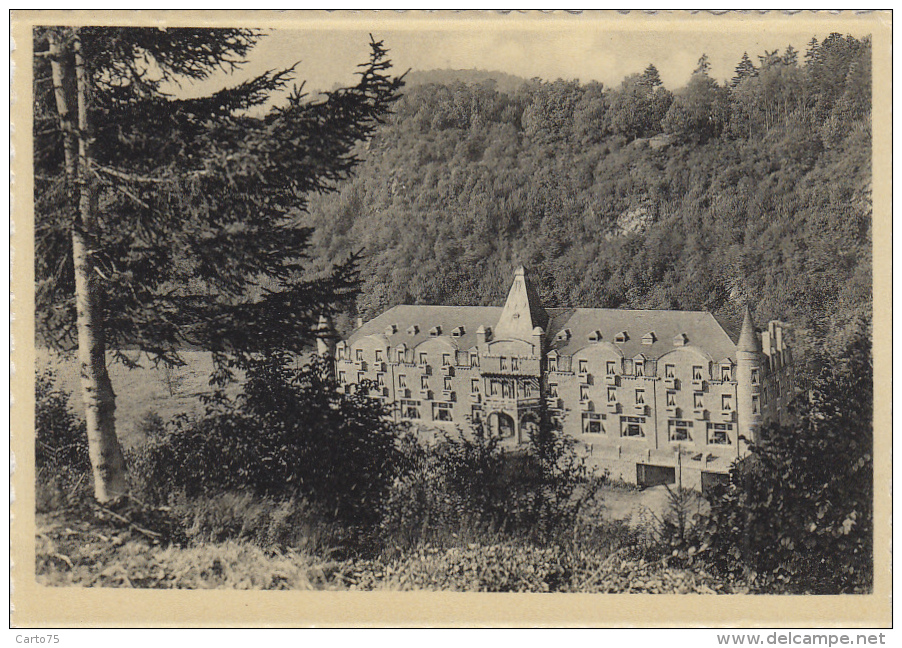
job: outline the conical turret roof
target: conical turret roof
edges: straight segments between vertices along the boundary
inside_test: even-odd
[[[738,351],[757,353],[761,353],[761,345],[757,335],[754,322],[748,305],[746,305],[742,327],[737,347]]]
[[[548,315],[542,306],[537,294],[528,277],[524,267],[520,266],[517,270],[503,310],[494,333],[495,339],[515,339],[530,340],[535,327],[547,328],[548,322]]]

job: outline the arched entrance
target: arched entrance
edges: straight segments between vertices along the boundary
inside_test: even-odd
[[[509,438],[515,436],[516,432],[515,421],[511,416],[503,412],[493,412],[489,417],[489,421],[490,427],[493,433],[497,434],[502,438]]]
[[[529,441],[533,433],[538,430],[539,424],[538,416],[532,412],[527,412],[521,417],[520,426],[520,443],[525,443]]]

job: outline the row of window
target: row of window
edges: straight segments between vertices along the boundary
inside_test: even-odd
[[[725,411],[729,411],[733,410],[733,394],[721,394],[721,409]],[[634,402],[637,406],[646,404],[646,390],[641,388],[634,391]],[[693,408],[700,409],[704,407],[704,392],[693,392]],[[665,397],[666,407],[675,407],[677,392],[674,390],[667,390]],[[618,403],[618,389],[615,387],[607,387],[607,403]],[[580,385],[580,401],[586,401],[590,399],[589,386],[585,385]],[[549,398],[558,398],[558,385],[553,383],[549,385]],[[757,402],[757,396],[753,396],[753,403]]]
[[[615,422],[618,427],[619,436],[626,438],[644,438],[647,417],[622,416]],[[711,445],[732,445],[731,433],[734,425],[727,423],[718,423],[708,422],[705,427],[706,442]],[[669,420],[668,425],[668,440],[673,443],[693,441],[694,422],[689,420]],[[608,422],[604,414],[587,412],[583,414],[582,429],[584,434],[609,434],[607,427]]]

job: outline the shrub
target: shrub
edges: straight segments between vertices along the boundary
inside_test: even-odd
[[[72,411],[68,395],[57,387],[54,373],[49,368],[36,376],[35,445],[36,499],[37,510],[47,510],[73,504],[83,499],[92,489],[91,465],[88,450],[85,422]]]
[[[873,529],[873,491],[872,366],[869,340],[861,335],[849,348],[845,361],[827,367],[814,382],[811,391],[794,404],[796,422],[788,426],[773,425],[763,430],[763,442],[750,445],[750,457],[732,469],[729,484],[712,496],[711,541],[720,568],[746,578],[758,588],[767,591],[827,593],[866,592],[872,587],[873,571],[872,533]]]
[[[379,401],[368,397],[365,385],[351,393],[342,393],[334,381],[329,362],[315,357],[298,369],[294,357],[276,352],[249,367],[242,393],[233,398],[221,393],[209,401],[204,415],[196,419],[179,418],[168,426],[166,433],[151,440],[133,459],[141,475],[137,480],[148,498],[164,502],[170,493],[183,492],[188,498],[240,491],[281,500],[299,496],[327,517],[356,527],[376,524],[396,471],[398,427],[389,421]]]
[[[576,442],[551,423],[538,427],[524,448],[503,448],[501,439],[477,420],[468,431],[459,430],[454,434],[440,434],[438,443],[426,446],[411,436],[401,445],[404,467],[397,477],[386,505],[382,528],[388,544],[406,549],[427,541],[442,546],[459,544],[471,540],[517,536],[536,542],[561,541],[564,535],[574,531],[583,505],[592,498],[599,484],[576,449]]]

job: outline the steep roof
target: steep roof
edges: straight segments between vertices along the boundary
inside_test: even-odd
[[[755,325],[749,308],[746,305],[742,327],[737,347],[741,351],[755,353],[761,353],[762,349],[761,344],[755,329]]]
[[[501,307],[463,306],[400,305],[392,308],[366,323],[349,336],[348,343],[352,344],[361,338],[371,335],[385,334],[388,327],[394,324],[397,332],[387,336],[391,348],[396,347],[403,343],[411,348],[430,338],[429,329],[440,325],[443,336],[449,336],[456,327],[463,326],[464,332],[459,338],[450,338],[460,349],[465,350],[476,345],[476,331],[479,326],[489,327],[494,330],[502,311]],[[407,330],[414,325],[418,326],[418,332],[412,335]]]
[[[548,323],[548,315],[542,307],[538,296],[527,275],[524,267],[520,266],[516,271],[514,279],[501,315],[497,323],[495,334],[496,339],[519,339],[528,341],[532,339],[534,327],[546,328]]]
[[[682,334],[686,336],[685,345],[698,347],[708,353],[716,361],[728,358],[735,358],[736,347],[726,332],[710,313],[703,311],[638,310],[578,308],[574,309],[549,309],[551,319],[547,333],[549,350],[555,350],[564,355],[570,355],[590,343],[589,336],[596,331],[600,332],[602,341],[609,342],[621,349],[625,357],[630,358],[643,354],[648,358],[655,359],[676,348],[673,339]],[[558,333],[569,328],[570,334],[568,339],[558,339]],[[643,344],[643,338],[654,332],[654,341],[650,344]],[[615,337],[624,332],[628,335],[625,342],[616,342]]]

